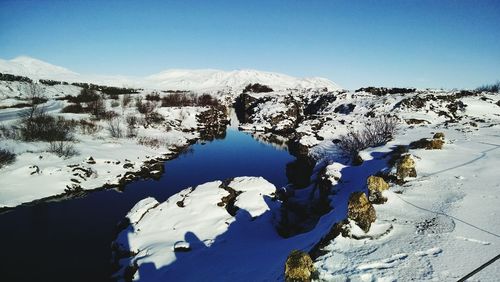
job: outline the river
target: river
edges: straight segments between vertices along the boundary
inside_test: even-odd
[[[292,164],[296,159],[287,151],[255,139],[247,133],[229,127],[224,138],[210,142],[199,142],[191,146],[187,152],[172,160],[165,163],[165,172],[159,181],[151,180],[137,181],[126,186],[124,191],[110,190],[92,192],[81,198],[41,203],[30,206],[21,206],[0,215],[0,242],[1,246],[0,265],[2,281],[109,281],[113,270],[111,263],[111,243],[116,235],[116,226],[136,202],[146,197],[153,197],[161,202],[184,188],[215,180],[221,180],[238,176],[261,176],[279,187],[289,184],[286,171],[287,165]]]

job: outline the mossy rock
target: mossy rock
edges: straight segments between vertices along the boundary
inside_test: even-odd
[[[293,250],[289,255],[286,261],[285,268],[285,282],[308,282],[317,277],[317,273],[313,265],[313,262],[310,256],[306,253],[302,251],[297,250]]]
[[[364,232],[368,232],[370,228],[372,223],[376,220],[376,213],[374,208],[370,202],[369,202],[368,198],[365,193],[361,192],[355,192],[350,195],[348,206],[348,218],[353,220]]]
[[[369,200],[371,203],[378,204],[382,204],[386,202],[387,200],[388,199],[383,196],[382,195],[382,191],[389,189],[389,185],[382,177],[374,176],[370,176],[367,180],[367,186],[369,193]]]
[[[403,180],[408,177],[416,177],[417,175],[416,173],[415,162],[411,155],[407,154],[408,155],[404,155],[397,165],[397,177],[401,180]]]
[[[427,145],[426,149],[431,150],[438,149],[442,149],[442,148],[444,144],[444,140],[440,139],[431,139]]]
[[[445,134],[442,132],[438,132],[434,134],[433,137],[435,139],[443,139],[445,138]]]

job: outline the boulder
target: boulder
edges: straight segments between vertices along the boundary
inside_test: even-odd
[[[438,132],[434,134],[433,138],[436,139],[444,139],[445,137],[444,133],[442,132]]]
[[[426,147],[427,150],[439,149],[443,149],[442,148],[444,144],[444,140],[442,139],[433,139],[429,141]]]
[[[401,180],[403,180],[408,177],[415,177],[417,176],[415,166],[415,162],[411,155],[407,154],[403,156],[397,164],[397,173],[396,171],[397,177]]]
[[[367,180],[367,185],[369,193],[369,198],[370,202],[377,204],[381,204],[386,202],[388,199],[382,196],[382,191],[389,189],[389,185],[383,178],[375,176],[370,176]]]
[[[297,250],[293,250],[289,255],[286,261],[285,270],[285,282],[300,282],[311,281],[314,277],[316,271],[313,265],[313,262],[311,258],[307,253]]]
[[[368,232],[372,223],[376,220],[376,214],[375,210],[372,205],[369,201],[365,193],[361,192],[355,192],[350,195],[348,206],[348,218],[353,220],[364,232]]]

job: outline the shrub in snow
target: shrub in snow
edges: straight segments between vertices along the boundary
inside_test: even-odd
[[[107,119],[107,129],[111,136],[111,137],[115,138],[119,138],[123,137],[123,132],[120,123],[120,119],[119,119],[115,117],[112,117]]]
[[[158,92],[154,91],[151,93],[146,95],[145,99],[149,101],[154,101],[159,102],[160,100],[160,96]]]
[[[87,121],[82,119],[82,120],[79,121],[79,124],[82,134],[88,135],[92,135],[98,132],[101,128],[101,127],[97,125],[94,121]]]
[[[61,140],[57,141],[50,141],[48,151],[57,155],[60,157],[62,157],[66,158],[74,156],[78,154],[78,152],[74,147],[74,146],[71,141],[68,141]]]
[[[219,101],[215,98],[209,94],[205,94],[198,96],[193,93],[173,93],[165,96],[161,99],[162,103],[161,104],[162,107],[171,107],[194,106],[216,106],[220,105]]]
[[[254,84],[249,84],[244,88],[243,93],[247,93],[249,92],[258,93],[271,92],[275,91],[273,89],[266,85],[258,84],[260,83],[256,83]]]
[[[106,107],[104,101],[104,99],[100,96],[99,95],[98,99],[86,103],[87,105],[87,112],[94,116],[94,118],[99,119],[103,118],[105,116],[106,112]]]
[[[302,251],[297,250],[293,250],[289,255],[286,261],[285,268],[285,281],[290,282],[296,282],[298,281],[303,282],[310,281],[316,277],[317,273],[313,265],[313,262],[310,256],[306,253]]]
[[[372,205],[369,201],[365,193],[361,192],[355,192],[350,195],[348,206],[348,218],[353,220],[364,232],[368,232],[370,228],[372,223],[376,220],[376,214],[375,210]]]
[[[137,136],[138,132],[138,129],[135,127],[137,126],[139,122],[137,117],[133,115],[130,115],[126,117],[127,127],[127,137],[133,137]]]
[[[68,97],[68,99],[70,102],[77,103],[87,103],[98,100],[100,97],[98,93],[94,90],[83,88],[80,92],[76,97]]]
[[[129,105],[132,100],[132,98],[131,94],[126,94],[122,96],[121,105],[121,106],[123,109]]]
[[[373,119],[369,122],[365,122],[361,131],[352,131],[345,135],[340,137],[339,140],[338,145],[343,152],[351,156],[356,156],[358,152],[369,147],[373,147],[382,145],[393,139],[394,134],[397,132],[397,119],[389,116],[381,116],[381,117]]]
[[[15,161],[15,154],[5,149],[0,149],[0,168],[1,168],[5,165],[7,165]]]
[[[86,111],[86,110],[82,105],[78,103],[79,104],[70,104],[62,109],[61,112],[64,113],[85,113]]]
[[[116,107],[120,106],[120,102],[115,100],[111,102],[111,106],[112,108],[116,108]]]
[[[67,120],[61,117],[56,118],[52,116],[43,114],[31,117],[26,116],[20,120],[19,126],[21,139],[25,141],[61,141],[72,140],[72,135],[76,126],[76,122]]]
[[[1,126],[0,124],[0,137],[7,139],[20,139],[19,133],[19,129],[15,126],[9,126],[9,127],[2,124]]]
[[[497,81],[496,83],[488,85],[484,85],[479,87],[476,89],[477,91],[492,92],[500,92],[500,81]]]

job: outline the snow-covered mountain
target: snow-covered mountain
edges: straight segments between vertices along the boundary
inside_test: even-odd
[[[74,80],[78,79],[80,75],[63,67],[53,65],[49,63],[40,60],[25,56],[20,56],[10,60],[6,60],[0,59],[0,72],[5,73],[18,75],[25,76],[36,79],[47,79],[70,80]]]
[[[293,88],[322,88],[326,87],[330,89],[337,89],[341,87],[327,79],[321,78],[297,78],[283,74],[253,70],[243,70],[225,71],[209,69],[197,70],[174,69],[164,71],[154,75],[148,76],[146,79],[156,85],[161,86],[161,88],[198,90],[205,89],[217,89],[226,88],[241,89],[250,83],[258,83],[268,85],[274,89]]]
[[[326,88],[333,90],[340,88],[336,83],[324,78],[298,78],[278,73],[268,72],[253,70],[242,70],[226,71],[211,69],[192,70],[186,69],[175,69],[167,70],[145,77],[82,75],[62,67],[53,65],[46,62],[25,56],[21,56],[11,60],[4,60],[0,59],[0,73],[5,73],[26,76],[36,79],[51,79],[72,82],[90,82],[114,86],[127,86],[151,88],[156,88],[168,90],[186,90],[213,91],[223,89],[230,89],[238,91],[242,89],[250,83],[258,83],[267,85],[275,89],[298,88]]]

